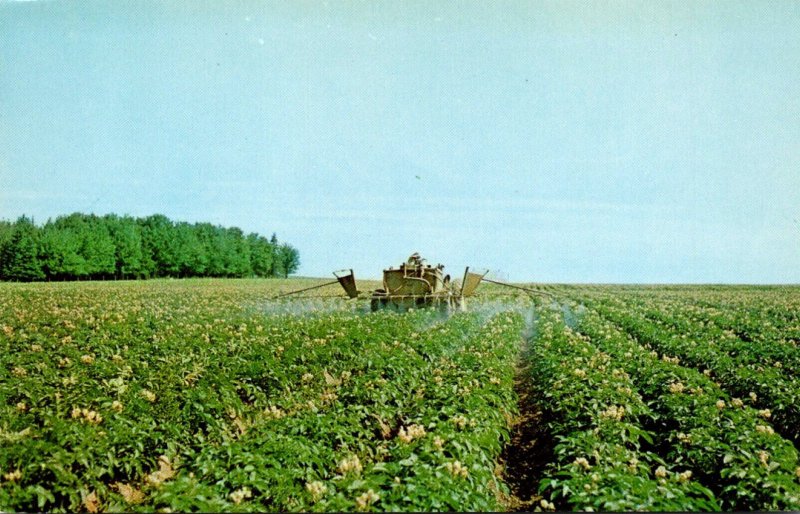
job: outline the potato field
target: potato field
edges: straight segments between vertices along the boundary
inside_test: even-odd
[[[368,300],[325,298],[268,300],[277,293],[318,283],[300,279],[194,279],[127,282],[0,284],[0,511],[499,511],[506,510],[657,511],[800,510],[800,287],[710,286],[533,286],[547,295],[529,295],[483,284],[466,312],[447,315],[431,310],[369,312]]]

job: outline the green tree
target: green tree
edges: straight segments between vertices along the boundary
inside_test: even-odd
[[[204,250],[206,266],[204,276],[224,276],[226,268],[224,257],[224,248],[225,244],[221,237],[220,229],[208,223],[195,224],[195,231],[199,242]]]
[[[173,240],[174,230],[173,222],[163,215],[157,214],[139,220],[142,228],[143,248],[146,259],[151,266],[147,273],[157,277],[172,276],[178,276],[179,268],[176,252],[177,246]]]
[[[107,226],[103,219],[93,215],[84,215],[81,236],[81,254],[87,262],[87,271],[90,277],[105,278],[114,275],[116,270],[116,248]]]
[[[175,234],[175,251],[176,265],[178,270],[179,276],[189,277],[190,276],[205,276],[208,265],[208,257],[206,249],[200,238],[199,231],[195,225],[191,225],[188,223],[182,222],[176,224],[174,228]]]
[[[14,229],[14,225],[10,222],[5,220],[0,220],[0,279],[4,278],[2,274],[3,264],[3,251],[5,247],[10,241],[13,234]]]
[[[253,274],[259,277],[268,277],[272,276],[275,254],[274,247],[268,239],[255,233],[252,233],[247,236],[247,241],[250,247],[251,263]]]
[[[113,276],[117,278],[212,276],[223,277],[268,276],[286,276],[296,271],[299,265],[299,252],[288,244],[280,244],[274,233],[270,240],[253,232],[246,236],[240,228],[216,226],[209,223],[176,223],[161,214],[140,218],[110,214],[101,217],[91,214],[74,213],[50,220],[39,230],[30,219],[23,216],[15,224],[0,220],[0,279],[18,280],[104,278]]]
[[[270,239],[270,243],[274,256],[271,277],[282,277],[287,276],[283,257],[281,253],[280,245],[277,236],[274,232]]]
[[[58,228],[52,223],[48,221],[41,231],[41,250],[40,257],[42,262],[43,270],[49,279],[67,280],[85,277],[88,273],[86,261],[80,253],[80,241],[76,233],[72,230],[64,228]]]
[[[39,241],[38,230],[32,220],[23,215],[16,222],[9,239],[2,247],[2,269],[0,273],[5,280],[28,281],[41,280],[45,277],[39,257]]]
[[[146,273],[143,251],[141,230],[135,219],[127,216],[121,217],[114,215],[106,215],[104,221],[115,247],[115,277],[120,278],[138,278]]]
[[[224,229],[224,236],[227,240],[227,256],[226,275],[232,277],[240,277],[251,276],[253,273],[250,259],[251,259],[250,247],[246,240],[240,228],[233,227]]]
[[[281,267],[280,267],[284,277],[288,277],[288,275],[295,273],[299,267],[300,263],[299,253],[297,249],[286,243],[280,245],[278,252],[279,259],[281,262]]]
[[[94,215],[88,215],[80,213],[74,213],[67,216],[58,217],[52,224],[53,228],[66,234],[61,240],[65,252],[72,252],[74,241],[78,244],[77,253],[83,261],[76,259],[71,255],[65,254],[63,260],[66,264],[66,273],[71,274],[73,278],[104,278],[114,275],[116,267],[116,249],[106,224],[102,219]]]

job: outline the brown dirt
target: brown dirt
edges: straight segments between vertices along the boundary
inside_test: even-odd
[[[510,441],[506,444],[501,458],[503,479],[510,489],[510,495],[502,497],[502,501],[507,510],[516,512],[533,510],[542,498],[537,491],[541,476],[547,464],[552,461],[554,443],[546,428],[541,411],[537,407],[522,377],[527,376],[522,368],[518,373],[515,388],[519,396],[519,414],[513,426]]]

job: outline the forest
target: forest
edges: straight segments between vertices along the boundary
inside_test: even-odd
[[[245,234],[240,228],[219,226],[208,223],[175,222],[160,214],[139,218],[109,214],[102,216],[91,214],[74,213],[48,220],[43,226],[37,226],[32,218],[23,215],[14,222],[0,220],[0,280],[11,281],[138,279],[165,277],[286,277],[296,271],[300,263],[299,251],[289,244],[279,242],[274,233],[270,238],[254,233]]]

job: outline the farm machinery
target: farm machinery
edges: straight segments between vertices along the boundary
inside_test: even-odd
[[[403,312],[413,308],[435,308],[445,312],[461,311],[466,310],[467,298],[473,295],[481,282],[488,282],[522,290],[533,294],[540,292],[485,278],[488,272],[480,273],[471,272],[468,266],[461,280],[451,281],[451,276],[445,273],[443,264],[429,265],[418,253],[414,253],[397,268],[391,267],[383,270],[382,287],[370,292],[370,306],[372,311],[387,309]],[[357,289],[353,269],[333,272],[337,280],[282,294],[275,298],[303,292],[339,283],[349,298],[359,298],[362,292]]]

